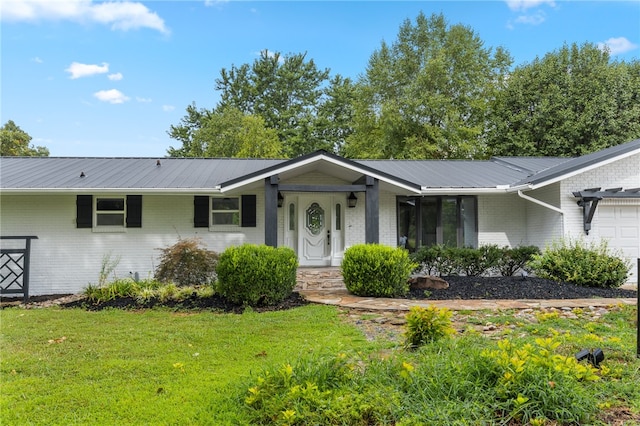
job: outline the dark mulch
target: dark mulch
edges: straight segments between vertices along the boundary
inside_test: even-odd
[[[412,299],[452,300],[461,299],[575,299],[598,298],[637,298],[637,291],[617,288],[604,288],[584,287],[568,283],[560,283],[545,279],[533,277],[524,278],[520,277],[480,277],[450,276],[443,278],[451,285],[446,289],[413,290],[405,297]]]
[[[131,310],[155,308],[159,307],[179,311],[186,311],[193,310],[200,311],[204,310],[229,313],[242,313],[247,309],[246,305],[237,304],[233,303],[222,297],[215,295],[211,297],[201,298],[194,296],[179,302],[173,301],[161,302],[157,300],[153,300],[145,303],[140,303],[133,298],[129,297],[121,298],[99,303],[91,302],[86,299],[82,299],[67,303],[59,304],[64,308],[81,308],[92,311],[97,311],[105,309],[126,309]],[[254,311],[260,312],[284,310],[305,305],[309,303],[298,292],[293,292],[290,296],[281,302],[275,305],[265,306],[256,306],[249,308]]]

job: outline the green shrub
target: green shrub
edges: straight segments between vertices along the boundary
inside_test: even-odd
[[[527,270],[527,264],[532,260],[534,255],[541,253],[539,248],[536,246],[519,246],[514,248],[504,247],[502,250],[502,254],[497,261],[496,268],[502,276],[512,276],[519,270]]]
[[[442,245],[434,245],[432,246],[424,246],[414,253],[411,256],[412,261],[418,264],[418,270],[429,275],[447,276],[456,272],[456,266],[453,262],[451,252],[452,248]]]
[[[215,281],[216,268],[218,257],[217,253],[204,248],[199,240],[195,238],[181,239],[171,246],[161,250],[160,262],[155,272],[155,278],[160,281],[165,282],[173,282],[180,286],[192,286],[210,283]]]
[[[415,348],[455,333],[455,329],[451,325],[452,312],[446,308],[438,308],[434,306],[430,306],[425,308],[414,305],[406,316],[405,335],[405,343],[408,348]]]
[[[296,275],[298,264],[297,256],[292,249],[284,247],[278,248],[262,245],[245,244],[240,246],[228,248],[220,255],[217,269],[218,279],[218,291],[222,296],[235,303],[242,303],[250,306],[271,305],[278,303],[291,295],[296,283]]]
[[[90,301],[100,303],[124,297],[134,297],[138,290],[139,286],[135,281],[129,278],[124,279],[118,279],[110,283],[102,285],[96,285],[90,284],[85,288],[84,293],[85,297]]]
[[[421,248],[411,256],[412,260],[419,264],[419,270],[430,275],[448,276],[453,275],[457,275],[478,276],[486,273],[490,270],[495,268],[503,254],[503,250],[495,245],[485,245],[478,248],[464,247],[460,248],[441,245],[435,245],[433,246],[426,246]]]
[[[346,249],[341,266],[343,278],[347,289],[352,293],[359,296],[386,297],[402,296],[408,292],[409,288],[408,278],[416,266],[409,258],[408,252],[401,248],[394,248],[378,244],[359,244]]]
[[[580,240],[571,241],[563,240],[554,243],[541,254],[534,255],[529,265],[537,276],[559,282],[567,282],[589,287],[608,287],[615,288],[624,284],[627,280],[630,266],[626,261],[610,252],[607,244],[604,240],[599,244],[587,244]]]

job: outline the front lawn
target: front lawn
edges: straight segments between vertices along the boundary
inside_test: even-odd
[[[337,307],[310,305],[288,310],[262,313],[226,314],[207,312],[174,312],[164,309],[124,311],[114,309],[92,312],[76,309],[51,308],[27,310],[12,308],[1,310],[0,424],[85,424],[371,424],[499,424],[507,421],[536,424],[562,424],[548,420],[580,418],[591,424],[620,422],[640,423],[640,361],[635,357],[636,306],[612,306],[605,315],[594,317],[575,309],[571,318],[553,314],[522,316],[514,311],[492,313],[499,333],[484,337],[471,326],[480,318],[480,313],[456,313],[456,324],[468,317],[455,336],[424,345],[416,350],[405,350],[401,342],[367,340],[356,326],[346,323]],[[604,350],[603,367],[590,374],[585,362],[570,362],[581,348]]]

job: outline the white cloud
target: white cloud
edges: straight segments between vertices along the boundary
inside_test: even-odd
[[[33,59],[32,57],[32,61],[39,64],[43,63],[43,60],[42,59],[38,57],[34,57]]]
[[[602,50],[608,50],[611,55],[615,55],[625,53],[637,49],[639,46],[633,43],[624,37],[614,37],[607,40],[603,42],[598,43],[598,47]]]
[[[109,68],[108,63],[103,62],[102,65],[90,64],[84,64],[76,62],[73,62],[65,71],[71,74],[70,78],[73,79],[99,74],[107,73]]]
[[[141,3],[126,1],[95,3],[91,0],[10,0],[0,2],[0,16],[2,20],[13,21],[25,21],[30,22],[44,20],[69,20],[79,22],[96,22],[107,25],[111,25],[111,29],[127,31],[131,29],[146,28],[154,29],[164,33],[170,33],[165,25],[164,20]]]
[[[175,110],[175,106],[169,105],[163,105],[162,108],[163,111],[166,112],[170,112],[174,110]]]
[[[149,103],[153,101],[151,100],[153,99],[149,98],[136,97],[136,101],[142,103]]]
[[[123,79],[123,77],[122,73],[121,73],[117,72],[119,73],[110,74],[106,77],[110,80],[113,81],[119,81]]]
[[[94,93],[94,97],[101,101],[106,102],[113,104],[121,104],[129,100],[129,97],[125,96],[123,93],[116,89],[112,89],[110,90],[104,90]]]
[[[555,7],[555,1],[551,0],[505,0],[508,7],[513,11],[523,11],[546,4],[551,7]]]
[[[546,19],[546,14],[542,11],[537,11],[536,13],[529,15],[522,15],[517,17],[514,21],[516,24],[535,25],[539,25],[543,23]]]
[[[71,74],[70,79],[74,79],[83,77],[87,77],[91,75],[99,74],[103,74],[109,72],[109,64],[103,61],[102,65],[88,64],[82,64],[79,62],[72,62],[70,66],[65,71]]]

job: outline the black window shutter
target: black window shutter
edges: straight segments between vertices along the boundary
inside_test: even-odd
[[[76,203],[77,205],[76,228],[92,228],[92,222],[93,214],[92,210],[93,204],[93,199],[92,195],[77,195],[77,199]]]
[[[256,195],[242,195],[242,205],[241,210],[242,216],[241,227],[256,227]]]
[[[127,195],[127,211],[126,226],[129,228],[142,228],[142,195]]]
[[[210,211],[209,196],[194,196],[194,227],[209,227],[209,221]]]

